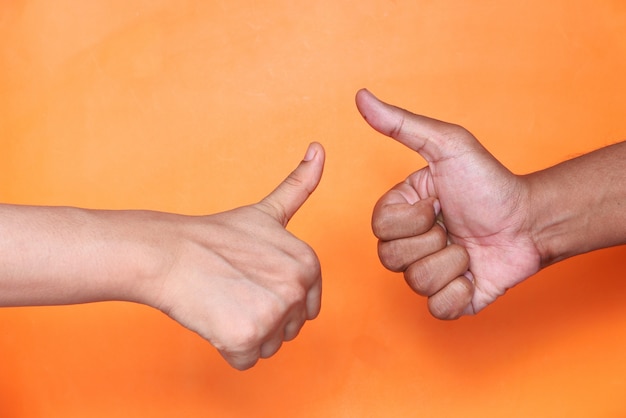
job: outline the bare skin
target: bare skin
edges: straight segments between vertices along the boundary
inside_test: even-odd
[[[437,318],[454,319],[481,311],[509,289],[551,264],[585,252],[626,243],[626,142],[615,144],[550,168],[523,176],[513,174],[490,154],[471,133],[462,127],[414,114],[400,108],[383,103],[366,90],[357,92],[356,103],[361,114],[374,129],[402,143],[426,159],[428,166],[413,173],[382,196],[374,208],[372,219],[373,232],[379,239],[379,257],[383,265],[393,271],[402,272],[409,286],[417,293],[427,297],[429,310]]]
[[[258,360],[275,354],[284,342],[296,337],[304,323],[318,316],[321,299],[321,272],[318,258],[312,249],[285,229],[287,223],[318,185],[323,171],[324,151],[320,144],[312,143],[299,166],[271,193],[259,203],[216,214],[196,217],[149,211],[104,211],[73,208],[0,205],[0,306],[56,305],[116,300],[138,302],[161,310],[175,320],[208,340],[233,367],[242,370],[253,366]]]

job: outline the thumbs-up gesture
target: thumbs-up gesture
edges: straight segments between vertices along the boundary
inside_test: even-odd
[[[356,103],[361,114],[374,129],[400,142],[426,159],[428,166],[413,173],[381,197],[374,208],[372,220],[373,231],[379,240],[379,257],[384,266],[393,271],[403,272],[406,281],[415,292],[428,298],[429,311],[437,318],[453,319],[465,314],[477,313],[510,288],[538,271],[541,266],[540,254],[534,242],[527,217],[530,203],[528,187],[521,176],[514,175],[502,165],[464,128],[415,114],[380,101],[365,89],[357,92]]]
[[[277,188],[259,203],[204,217],[180,217],[172,229],[176,242],[162,280],[155,305],[178,322],[199,334],[215,346],[222,355],[233,367],[242,370],[253,366],[259,358],[266,358],[277,352],[283,342],[295,338],[305,321],[315,318],[320,310],[321,288],[321,273],[318,258],[312,249],[285,229],[290,219],[315,189],[321,178],[324,162],[324,151],[320,144],[312,143],[300,164]]]

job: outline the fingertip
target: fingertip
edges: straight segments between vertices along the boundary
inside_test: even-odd
[[[311,194],[319,184],[322,176],[325,162],[325,149],[319,142],[311,142],[308,147],[303,159],[301,165],[308,165],[308,167],[299,167],[295,170],[303,169],[307,171],[308,173],[304,175],[305,181],[309,183],[307,188]]]
[[[305,177],[309,179],[313,184],[309,186],[311,188],[311,192],[315,189],[321,180],[325,162],[325,149],[319,142],[311,142],[308,147],[302,161],[296,169],[296,171],[306,171],[309,173]]]
[[[433,198],[433,207],[435,214],[436,217],[440,215],[441,211],[441,205],[439,199],[435,198]]]
[[[433,162],[442,158],[449,152],[448,139],[463,140],[468,139],[468,132],[462,127],[425,116],[416,114],[405,109],[381,100],[366,89],[360,89],[355,98],[358,110],[367,123],[375,130],[382,134],[394,139],[409,148],[417,152],[429,162]]]
[[[314,144],[310,144],[308,147],[304,157],[302,161],[305,162],[311,161],[315,156],[317,152],[316,148],[312,145]]]
[[[366,89],[362,89],[357,92],[356,101],[356,105],[358,110],[367,123],[375,130],[382,134],[392,138],[412,149],[417,151],[422,145],[423,139],[419,139],[411,126],[407,132],[406,126],[408,119],[416,116],[403,109],[385,102],[379,99]]]
[[[325,150],[322,144],[314,141],[310,143],[308,147],[304,157],[302,161],[304,162],[317,161],[323,165],[325,160]]]
[[[381,103],[379,99],[372,93],[366,88],[361,88],[363,89],[358,90],[355,96],[355,102],[358,110],[364,119],[369,122],[368,118],[372,115],[369,114],[373,111],[371,109],[373,104]]]
[[[358,104],[360,100],[365,98],[368,96],[376,97],[366,88],[362,88],[358,90],[355,96],[355,100]]]

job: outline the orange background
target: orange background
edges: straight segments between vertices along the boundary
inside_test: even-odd
[[[517,173],[529,172],[626,137],[626,3],[622,1],[415,1],[393,0],[330,1],[32,0],[0,3],[0,201],[11,203],[78,206],[97,208],[143,208],[193,214],[211,213],[254,202],[272,190],[297,164],[311,140],[325,144],[328,161],[321,185],[288,228],[316,249],[324,270],[323,312],[275,356],[242,373],[230,368],[209,344],[154,309],[124,302],[63,307],[0,309],[0,416],[5,417],[290,417],[521,416],[613,417],[626,415],[626,282],[624,278],[625,247],[594,252],[551,267],[516,288],[478,316],[448,323],[430,318],[423,299],[413,294],[400,277],[381,268],[369,225],[372,206],[387,189],[424,164],[419,156],[368,128],[356,111],[353,98],[358,88],[367,87],[383,99],[417,112],[467,126],[500,160]]]

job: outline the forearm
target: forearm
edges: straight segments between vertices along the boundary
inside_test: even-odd
[[[551,168],[525,176],[529,186],[530,206],[530,228],[542,257],[542,265],[546,266],[575,255],[598,249],[626,243],[626,142],[621,142],[565,162]]]
[[[149,212],[119,211],[96,211],[62,207],[44,207],[0,205],[0,306],[14,306],[68,304],[110,300],[124,300],[144,302],[147,283],[151,274],[158,268],[155,261],[161,259],[157,253],[159,234],[147,219],[157,215]]]

